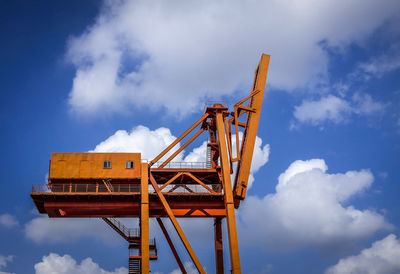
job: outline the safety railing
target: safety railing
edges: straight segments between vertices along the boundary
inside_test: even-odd
[[[189,193],[193,194],[200,193],[211,193],[210,191],[201,185],[197,184],[191,185],[193,184],[183,184],[179,183],[181,184],[170,184],[161,190],[164,194],[167,193],[184,193],[188,194]],[[222,185],[220,184],[206,184],[207,187],[211,189],[215,192],[218,193],[222,193]]]
[[[115,218],[109,217],[111,218],[107,218],[112,224],[122,232],[125,236],[126,237],[140,237],[140,229],[138,228],[128,228],[117,219]]]
[[[209,165],[207,165],[207,162],[169,162],[168,164],[163,167],[163,168],[170,169],[208,169],[209,167]],[[152,165],[152,168],[159,168],[163,163],[163,161],[158,161]]]
[[[150,238],[149,241],[149,255],[152,256],[157,256],[157,252],[156,239],[154,238]],[[139,256],[140,244],[130,244],[129,247],[129,256]]]
[[[106,186],[102,183],[90,184],[79,184],[72,183],[68,184],[34,184],[32,187],[32,192],[37,193],[110,193]],[[140,185],[136,184],[112,184],[113,190],[111,193],[136,193],[140,192]]]

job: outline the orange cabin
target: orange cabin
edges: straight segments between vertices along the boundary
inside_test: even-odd
[[[141,173],[141,153],[52,153],[50,162],[49,177],[49,184],[62,183],[94,183],[103,180],[110,180],[114,183],[130,183],[136,181],[140,181]]]

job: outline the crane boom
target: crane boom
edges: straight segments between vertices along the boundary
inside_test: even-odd
[[[239,123],[238,118],[243,112],[247,112],[247,117],[240,148],[240,152],[237,157],[238,161],[238,165],[236,171],[234,183],[234,195],[235,199],[243,200],[245,198],[246,194],[252,159],[259,121],[262,104],[266,82],[270,56],[266,54],[262,54],[262,56],[256,70],[251,94],[243,100],[235,104],[235,120],[236,128]],[[250,100],[248,106],[243,106],[243,102]],[[238,131],[237,134],[237,145],[238,141]]]

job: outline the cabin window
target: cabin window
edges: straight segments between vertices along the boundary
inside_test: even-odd
[[[134,167],[134,162],[132,161],[127,161],[126,164],[126,168],[129,169],[133,169]]]
[[[104,161],[103,166],[104,169],[111,169],[111,161]]]

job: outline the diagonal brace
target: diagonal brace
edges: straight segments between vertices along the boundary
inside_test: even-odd
[[[174,227],[183,243],[191,258],[197,269],[201,274],[206,273],[203,268],[201,264],[193,250],[191,246],[182,229],[179,224],[170,207],[164,196],[160,190],[157,183],[154,178],[152,174],[150,172],[150,181],[158,196],[160,200],[163,205],[165,210],[169,217]]]

